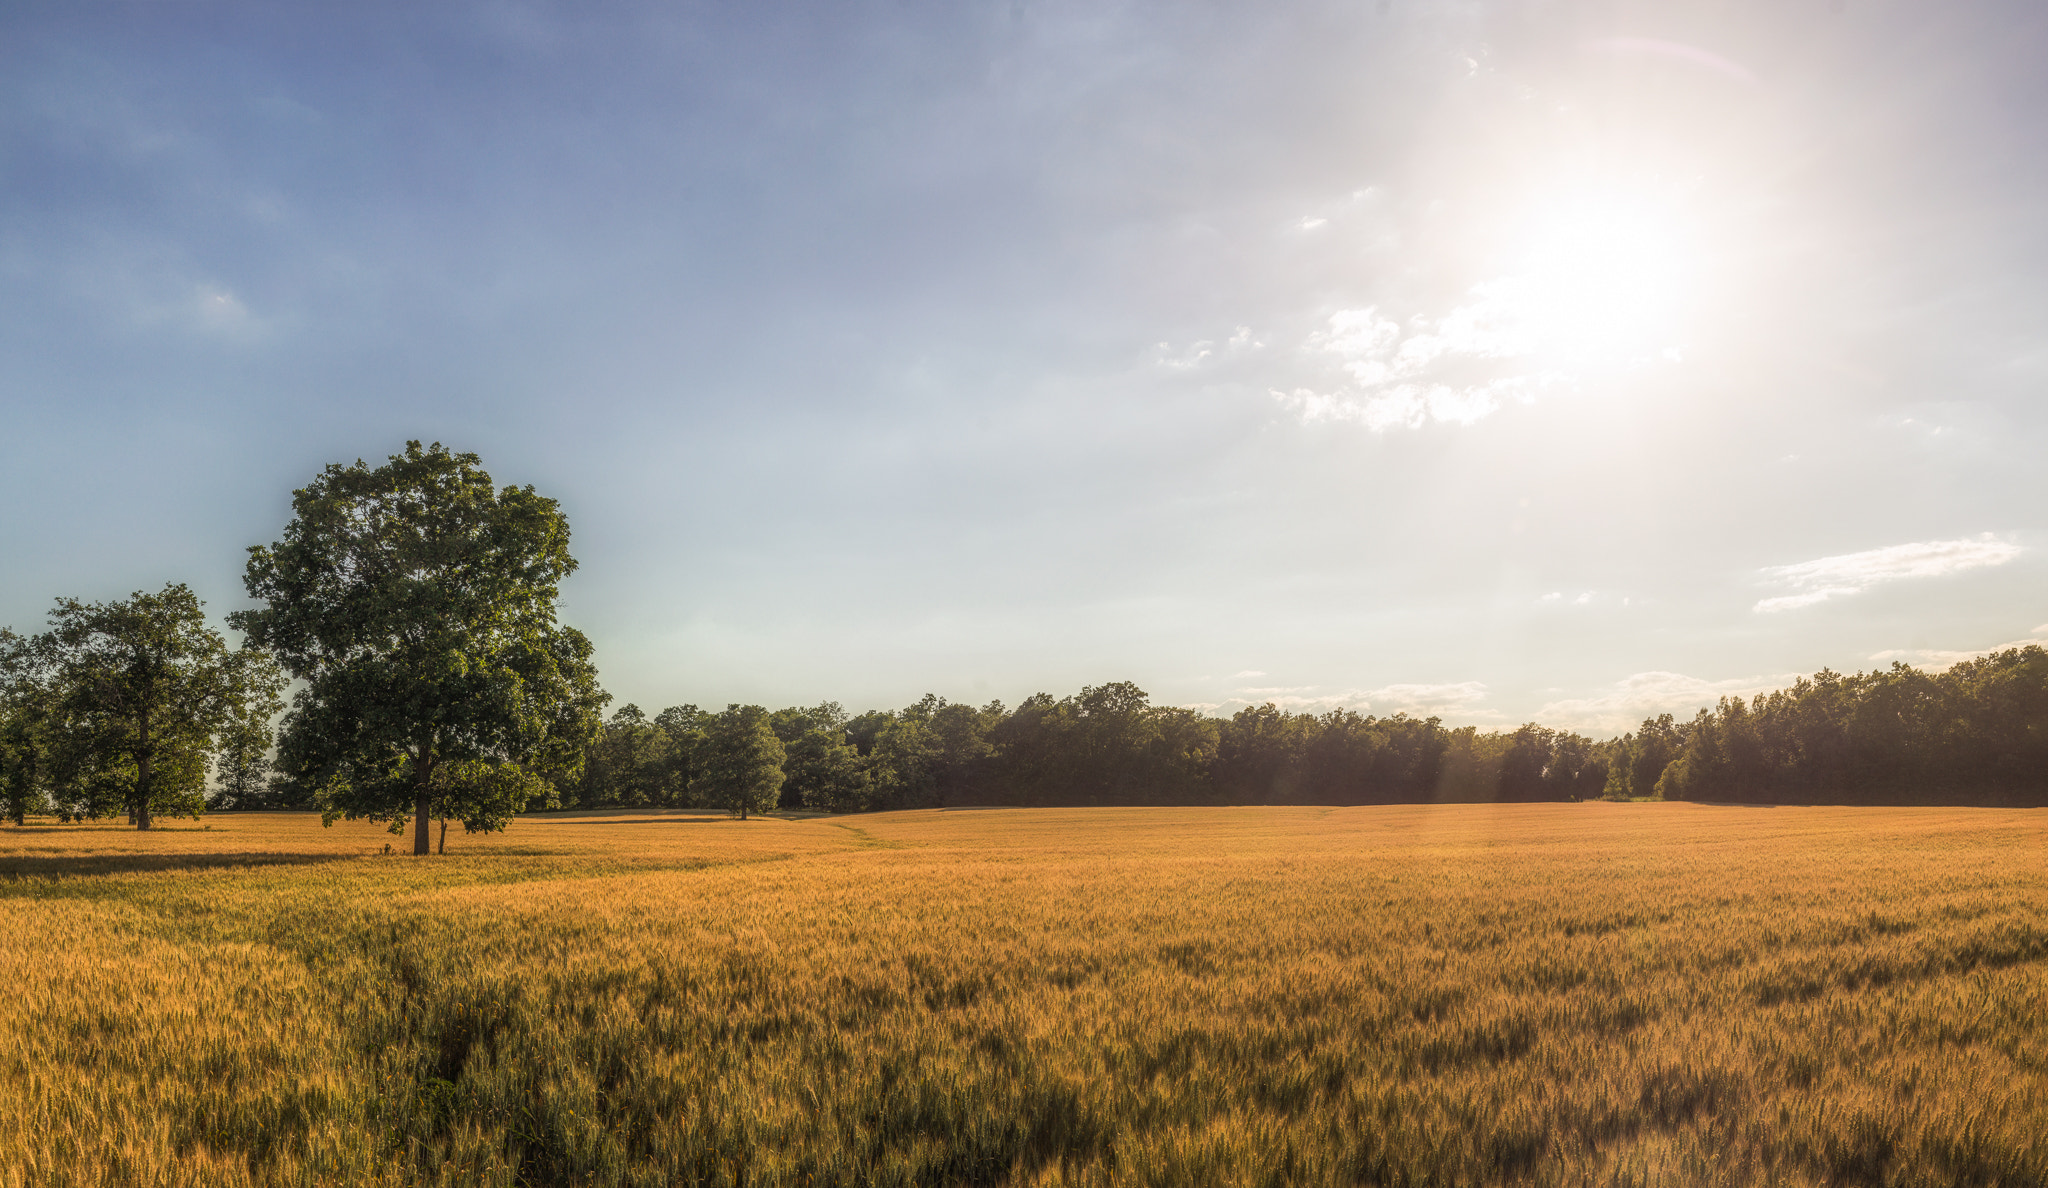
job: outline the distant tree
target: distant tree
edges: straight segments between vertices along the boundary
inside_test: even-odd
[[[586,806],[612,805],[641,806],[662,803],[670,740],[657,723],[649,721],[637,705],[628,704],[615,711],[588,751],[581,779],[576,790],[576,802]]]
[[[559,581],[574,570],[567,521],[555,501],[522,487],[496,488],[476,457],[414,442],[380,468],[330,466],[293,496],[294,517],[280,543],[251,549],[244,584],[266,606],[230,617],[254,642],[275,652],[292,675],[306,681],[283,725],[278,760],[285,773],[319,788],[329,814],[390,822],[394,833],[413,823],[415,855],[430,853],[429,821],[455,811],[460,785],[440,775],[443,765],[479,762],[544,776],[573,776],[600,730],[603,702],[588,639],[555,619]]]
[[[50,616],[51,630],[32,641],[47,670],[51,783],[68,816],[97,816],[121,807],[139,829],[150,829],[157,814],[168,812],[197,816],[202,810],[209,762],[241,735],[258,730],[277,709],[284,678],[270,658],[254,648],[231,649],[205,622],[201,601],[182,583],[153,594],[138,592],[123,602],[93,603],[60,598]]]
[[[1669,713],[1645,720],[1637,734],[1637,744],[1629,763],[1629,795],[1637,797],[1649,797],[1658,794],[1657,789],[1668,765],[1679,756],[1684,744],[1684,735]]]
[[[848,716],[837,702],[826,702],[814,707],[793,707],[775,711],[769,718],[770,727],[785,747],[784,775],[779,804],[785,808],[806,808],[837,812],[860,811],[868,806],[869,781],[857,748],[847,739]]]
[[[751,813],[774,809],[784,777],[782,765],[786,751],[768,723],[769,714],[763,707],[734,704],[705,722],[700,765],[694,786],[701,803],[725,808],[744,820]]]
[[[980,708],[930,695],[898,712],[854,719],[847,733],[872,723],[879,723],[864,753],[871,808],[900,809],[935,807],[967,794],[992,773],[985,766],[995,750],[989,737],[1007,714],[999,702]]]
[[[821,730],[810,730],[785,744],[784,772],[786,777],[780,801],[785,808],[803,808],[840,813],[862,811],[870,806],[870,779],[855,747]]]
[[[1550,799],[1583,801],[1600,797],[1607,782],[1608,772],[1607,760],[1601,746],[1590,739],[1572,732],[1554,734],[1551,759],[1544,775]]]
[[[710,716],[693,704],[666,708],[654,720],[655,727],[661,732],[664,741],[660,766],[656,774],[656,803],[673,808],[696,804],[692,790],[702,761],[706,725]]]
[[[272,739],[268,721],[245,721],[229,732],[217,760],[215,797],[212,804],[214,808],[247,810],[270,806],[270,787],[271,767],[269,756]]]
[[[1481,733],[1471,725],[1447,731],[1447,739],[1438,786],[1435,790],[1435,799],[1455,803],[1484,803],[1499,800],[1501,788],[1501,770],[1510,737],[1495,733]]]
[[[771,712],[768,720],[771,728],[780,740],[787,744],[807,733],[821,732],[830,736],[838,736],[843,740],[849,718],[842,706],[836,702],[828,701],[812,707],[789,707]]]
[[[29,642],[8,629],[0,628],[0,811],[17,826],[25,825],[27,816],[46,812],[50,807],[51,750],[50,735],[51,699],[42,658]]]
[[[868,757],[881,733],[896,716],[893,710],[872,710],[850,718],[845,725],[846,738],[863,758]]]
[[[1270,702],[1241,709],[1222,725],[1215,763],[1215,781],[1225,799],[1233,803],[1298,803],[1315,722],[1309,715],[1291,715]]]

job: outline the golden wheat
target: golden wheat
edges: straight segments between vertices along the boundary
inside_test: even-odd
[[[299,816],[225,816],[152,832],[47,824],[0,831],[1,881],[10,926],[0,944],[0,1185],[372,1184],[845,1185],[2048,1184],[2048,857],[2039,813],[1981,810],[1763,809],[1591,804],[1283,809],[986,810],[743,822],[665,814],[522,818],[508,834],[452,839],[448,858],[385,856],[381,830]]]

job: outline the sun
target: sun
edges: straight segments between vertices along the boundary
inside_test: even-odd
[[[1531,204],[1516,238],[1510,288],[1529,344],[1542,353],[1582,367],[1627,366],[1673,355],[1681,345],[1684,316],[1696,286],[1699,258],[1693,229],[1674,204],[1629,191],[1591,189],[1556,194]]]

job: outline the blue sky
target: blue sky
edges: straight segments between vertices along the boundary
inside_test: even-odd
[[[2048,385],[2048,14],[2032,3],[1709,0],[1670,2],[526,4],[21,3],[0,14],[0,623],[33,628],[58,594],[99,599],[186,580],[220,613],[241,605],[241,550],[280,535],[291,491],[329,462],[381,458],[414,437],[477,452],[500,482],[533,483],[569,510],[582,569],[564,588],[564,616],[593,635],[606,685],[624,702],[903,705],[926,691],[975,702],[1130,678],[1167,704],[1425,711],[1484,726],[1535,719],[1601,733],[1820,668],[1933,663],[2048,633],[2044,385]]]

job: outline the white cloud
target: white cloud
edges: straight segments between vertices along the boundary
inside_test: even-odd
[[[1378,433],[1398,427],[1418,428],[1432,421],[1471,425],[1511,401],[1531,402],[1549,389],[1570,384],[1566,376],[1548,371],[1471,376],[1472,369],[1491,370],[1536,352],[1540,337],[1526,311],[1530,299],[1521,281],[1505,278],[1474,286],[1467,301],[1439,318],[1414,317],[1405,328],[1373,307],[1336,311],[1304,346],[1313,355],[1334,356],[1349,379],[1348,387],[1325,394],[1306,388],[1271,394],[1307,421],[1351,421]]]
[[[1369,691],[1365,695],[1368,704],[1381,713],[1462,711],[1487,697],[1487,686],[1480,682],[1469,681],[1443,684],[1396,684]]]
[[[1249,326],[1237,326],[1229,338],[1221,343],[1207,339],[1195,341],[1184,349],[1176,351],[1172,343],[1162,341],[1155,345],[1155,364],[1168,370],[1187,371],[1212,365],[1221,357],[1234,356],[1262,350],[1266,343],[1256,337]]]
[[[2008,641],[1983,648],[1967,650],[1915,649],[1891,649],[1872,654],[1871,660],[1881,663],[1903,661],[1917,668],[1937,671],[1996,652],[2029,646],[2040,646],[2048,643],[2048,623],[2033,629],[2030,638]]]
[[[1498,717],[1495,713],[1473,708],[1487,697],[1487,686],[1479,681],[1435,684],[1394,684],[1374,689],[1319,692],[1319,686],[1252,688],[1237,689],[1240,696],[1225,704],[1262,704],[1268,702],[1289,711],[1325,711],[1342,708],[1384,715],[1400,712],[1415,714],[1456,714],[1462,717]]]
[[[1714,705],[1723,696],[1750,697],[1784,687],[1799,679],[1800,674],[1783,674],[1710,681],[1673,672],[1656,671],[1633,674],[1592,697],[1553,701],[1540,708],[1535,719],[1543,724],[1602,734],[1614,734],[1633,729],[1645,718],[1668,712],[1687,718],[1693,710]]]
[[[1986,533],[1976,538],[1910,543],[1783,566],[1768,567],[1761,571],[1768,582],[1790,588],[1795,592],[1758,601],[1752,609],[1758,613],[1774,613],[1812,605],[1837,597],[1853,595],[1880,584],[1910,578],[1942,576],[2006,563],[2021,554],[2021,548]]]
[[[1468,426],[1492,414],[1509,401],[1529,403],[1544,392],[1565,382],[1561,376],[1547,374],[1538,376],[1516,376],[1471,386],[1401,384],[1367,397],[1345,392],[1325,394],[1302,388],[1287,393],[1275,389],[1269,394],[1309,422],[1355,422],[1376,433],[1395,428],[1417,429],[1432,421]]]
[[[1266,672],[1258,670],[1246,670],[1233,674],[1232,679],[1242,679],[1262,677],[1268,675]]]
[[[248,309],[233,293],[223,289],[209,287],[201,289],[195,296],[192,307],[195,320],[208,330],[230,333],[241,331],[249,326],[251,318]]]
[[[1320,228],[1328,224],[1328,219],[1323,217],[1310,216],[1301,218],[1295,225],[1298,229],[1306,231]]]

